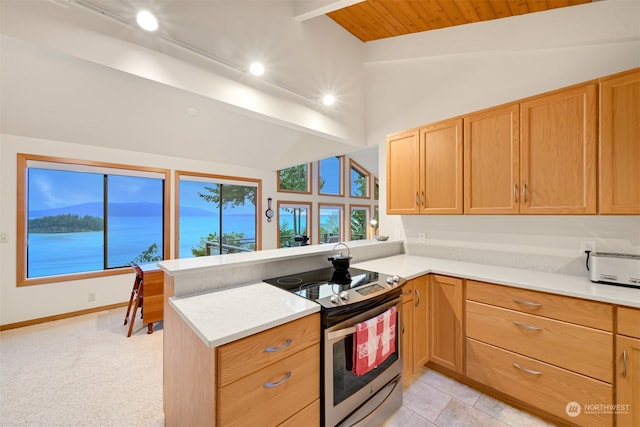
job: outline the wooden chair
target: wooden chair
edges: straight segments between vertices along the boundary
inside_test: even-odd
[[[140,317],[143,318],[143,300],[144,278],[144,274],[141,268],[136,263],[132,263],[132,267],[136,275],[135,277],[130,299],[125,317],[124,324],[126,326],[129,322],[129,327],[127,337],[131,336],[136,314],[139,307],[141,312]],[[150,322],[148,334],[152,333],[152,328],[153,326]],[[131,309],[133,303],[133,311]],[[131,314],[131,318],[129,319],[130,314]]]

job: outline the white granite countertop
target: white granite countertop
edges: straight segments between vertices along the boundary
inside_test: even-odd
[[[202,340],[209,347],[213,348],[306,316],[320,311],[320,306],[314,302],[265,283],[259,283],[190,296],[169,298],[169,303]]]
[[[499,284],[533,290],[586,299],[640,308],[640,289],[593,283],[586,277],[558,274],[546,272],[489,265],[426,257],[407,255],[399,255],[385,258],[353,264],[353,267],[375,271],[386,274],[396,274],[408,280],[429,273],[439,274]]]

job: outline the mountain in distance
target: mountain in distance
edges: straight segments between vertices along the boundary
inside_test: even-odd
[[[39,218],[47,216],[54,216],[68,214],[78,215],[82,217],[86,215],[98,217],[103,217],[103,204],[98,202],[91,202],[64,207],[38,210],[33,210],[29,212],[31,218]],[[109,214],[113,216],[157,216],[161,211],[161,205],[157,203],[141,202],[127,202],[123,203],[109,203]],[[181,207],[180,211],[181,215],[190,216],[210,216],[214,214],[212,211],[194,207]]]

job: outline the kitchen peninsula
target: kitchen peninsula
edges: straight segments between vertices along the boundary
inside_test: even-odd
[[[252,378],[265,374],[270,382],[278,383],[282,369],[306,381],[293,384],[299,403],[282,405],[283,399],[268,401],[276,418],[260,418],[274,425],[284,423],[319,422],[319,345],[320,335],[317,304],[263,283],[264,278],[326,267],[334,245],[315,245],[305,247],[187,260],[162,261],[158,264],[165,272],[165,295],[174,295],[165,303],[164,344],[164,407],[167,427],[191,420],[194,425],[223,425],[244,414],[241,408],[229,407],[234,400],[244,396],[254,402],[262,400],[262,383],[250,383]],[[532,316],[550,328],[557,325],[581,332],[589,328],[591,334],[607,345],[593,347],[599,351],[594,362],[567,366],[560,351],[555,359],[548,361],[545,354],[523,358],[526,362],[554,369],[545,378],[569,382],[568,389],[558,390],[554,398],[562,399],[587,386],[592,399],[601,398],[613,404],[613,389],[622,382],[611,367],[614,363],[613,343],[616,336],[615,315],[636,316],[640,307],[640,290],[592,283],[586,277],[404,254],[403,242],[360,241],[349,243],[354,261],[352,267],[399,275],[411,281],[424,276],[453,278],[464,286],[460,298],[460,328],[456,350],[463,361],[458,372],[453,372],[445,366],[442,371],[464,381],[496,390],[496,397],[514,396],[527,409],[553,420],[562,421],[562,414],[544,402],[527,400],[526,394],[491,383],[484,365],[493,358],[507,357],[513,353],[491,342],[468,320],[490,316],[497,323],[500,319],[493,312]],[[500,298],[512,298],[512,292],[525,292],[526,298],[539,297],[546,307],[525,311],[501,306]],[[283,346],[293,336],[297,346],[292,345],[275,360],[254,360],[248,357],[267,345]],[[430,322],[429,356],[437,356],[438,327]],[[588,424],[612,425],[612,416],[607,414],[583,422]],[[553,309],[555,303],[569,316],[543,311]],[[591,365],[609,365],[600,373]],[[568,344],[578,346],[582,343],[578,339]],[[428,295],[429,304],[434,304],[433,294]],[[266,372],[270,367],[276,367],[281,371]],[[429,365],[441,359],[430,357]]]

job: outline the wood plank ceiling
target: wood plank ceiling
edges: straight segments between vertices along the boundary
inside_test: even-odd
[[[359,39],[364,42],[413,33],[501,18],[587,3],[592,0],[366,0],[326,14],[333,20]]]

